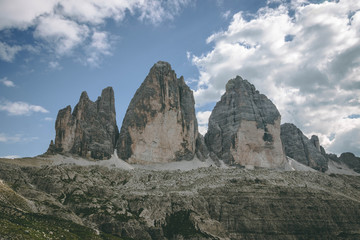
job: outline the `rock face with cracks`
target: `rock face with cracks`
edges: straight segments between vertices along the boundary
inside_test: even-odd
[[[337,239],[360,239],[360,178],[355,176],[338,175],[334,174],[330,175],[318,172],[291,172],[263,169],[250,170],[237,168],[223,169],[213,167],[198,169],[186,172],[176,171],[159,171],[137,170],[127,171],[96,166],[87,167],[63,165],[55,166],[28,167],[4,163],[0,162],[0,177],[4,184],[0,184],[0,236],[5,239],[24,239],[31,234],[41,234],[46,237],[34,237],[30,239],[102,239],[132,239],[179,239]],[[98,237],[72,237],[63,234],[89,234],[98,230]]]
[[[259,93],[252,84],[238,76],[234,79],[229,80],[226,86],[226,91],[214,108],[209,119],[209,125],[207,134],[205,136],[205,141],[209,151],[215,154],[217,158],[223,159],[226,164],[233,165],[252,166],[274,168],[282,167],[286,161],[280,138],[280,123],[281,117],[275,105],[264,95]]]
[[[195,114],[193,93],[185,83],[183,77],[177,78],[169,63],[160,61],[151,68],[148,75],[135,94],[130,103],[123,121],[117,146],[118,157],[130,163],[138,163],[142,164],[155,163],[163,163],[182,160],[189,160],[193,158],[197,152],[196,149],[201,149],[203,142],[199,137],[197,122]],[[198,151],[198,156],[202,157],[201,151]]]
[[[56,132],[55,143],[51,142],[48,153],[68,153],[91,159],[101,160],[104,159],[109,159],[114,152],[116,142],[118,135],[118,128],[116,122],[114,92],[112,88],[108,87],[103,90],[101,96],[94,102],[90,100],[86,92],[82,92],[79,102],[75,107],[73,112],[71,112],[71,106],[67,106],[66,108],[60,110],[57,117],[55,127]]]
[[[309,139],[303,134],[301,130],[297,128],[294,124],[289,123],[285,123],[281,125],[281,139],[284,146],[285,151],[286,155],[305,165],[309,166],[314,169],[324,172],[328,169],[328,159],[326,155],[325,150],[319,145],[319,141],[318,137],[314,135]]]

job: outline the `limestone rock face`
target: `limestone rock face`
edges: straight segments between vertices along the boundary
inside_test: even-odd
[[[132,163],[161,163],[182,160],[189,160],[193,158],[196,152],[196,144],[199,133],[195,114],[193,93],[185,83],[183,77],[177,78],[169,63],[158,61],[151,69],[148,75],[135,94],[130,103],[123,121],[117,146],[118,156],[122,159]],[[199,139],[198,143],[202,143]]]
[[[275,105],[264,95],[259,93],[252,84],[238,76],[234,79],[229,80],[226,86],[226,91],[214,108],[209,119],[208,131],[205,137],[206,144],[209,150],[226,163],[231,165],[236,164],[244,166],[248,165],[253,166],[273,168],[282,166],[286,162],[280,138],[280,125],[281,117]]]
[[[344,152],[346,153],[342,153],[338,158],[336,154],[327,154],[328,158],[334,161],[345,164],[346,165],[351,169],[358,173],[360,173],[360,157],[355,156],[354,154],[349,152]]]
[[[294,124],[289,123],[281,124],[281,139],[284,146],[285,151],[286,155],[305,165],[309,166],[314,169],[324,172],[328,169],[328,160],[326,156],[325,150],[319,145],[319,140],[317,136],[313,135],[310,140],[303,134],[301,130],[297,128]]]
[[[116,142],[118,135],[118,128],[116,122],[116,118],[114,98],[114,92],[112,88],[108,87],[103,90],[101,96],[94,102],[89,99],[86,92],[82,92],[79,102],[75,107],[73,112],[71,112],[71,106],[67,106],[66,108],[60,110],[57,117],[55,127],[56,133],[55,144],[50,144],[48,152],[57,153],[69,153],[78,155],[87,158],[100,160],[110,158],[114,151]]]

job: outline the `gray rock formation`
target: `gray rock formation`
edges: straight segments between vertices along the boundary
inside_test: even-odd
[[[197,143],[201,145],[201,139],[197,140],[199,136],[197,122],[195,114],[193,93],[185,83],[183,77],[177,78],[169,63],[158,61],[151,69],[148,75],[135,94],[130,103],[123,121],[117,146],[118,156],[122,159],[132,163],[140,163],[144,164],[151,163],[168,162],[182,160],[190,160],[195,156]]]
[[[281,117],[275,105],[264,95],[259,93],[252,84],[238,76],[234,79],[229,80],[226,86],[226,91],[214,108],[209,119],[208,131],[205,137],[205,141],[209,150],[226,163],[231,165],[236,164],[244,166],[250,165],[253,166],[273,168],[283,166],[286,160],[284,155],[280,138],[280,123]]]
[[[137,239],[141,240],[206,239],[320,239],[360,239],[360,178],[356,176],[334,175],[319,174],[315,172],[301,172],[273,171],[265,169],[250,171],[239,169],[204,168],[190,171],[153,171],[139,170],[125,171],[120,169],[95,166],[84,167],[67,165],[34,167],[24,166],[17,166],[12,163],[3,163],[0,158],[0,178],[6,183],[4,192],[0,181],[0,238],[5,239],[32,239]],[[92,238],[87,235],[73,237],[64,234],[84,233],[80,225],[75,226],[79,229],[69,228],[77,223],[99,231],[97,236]],[[18,163],[29,164],[30,159]],[[63,218],[72,221],[65,224]]]
[[[101,96],[94,102],[89,99],[86,92],[82,92],[79,102],[75,107],[73,112],[71,112],[71,106],[67,106],[66,108],[60,110],[57,117],[55,127],[56,133],[55,144],[51,144],[47,153],[69,153],[78,155],[85,158],[101,160],[110,158],[114,151],[116,142],[118,135],[118,128],[116,122],[116,117],[114,99],[114,92],[112,88],[108,87],[103,90]]]
[[[360,157],[356,157],[353,153],[348,152],[344,152],[346,153],[342,153],[338,158],[336,154],[327,154],[328,158],[339,163],[342,163],[346,165],[351,169],[358,173],[360,173]]]
[[[289,123],[281,124],[281,139],[284,146],[285,151],[286,155],[292,158],[301,163],[319,171],[325,172],[328,168],[328,160],[325,155],[324,157],[325,151],[319,144],[319,140],[317,136],[312,136],[310,140],[303,134],[301,130],[297,128],[294,124]]]

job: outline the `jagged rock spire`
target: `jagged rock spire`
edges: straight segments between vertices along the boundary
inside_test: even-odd
[[[115,104],[114,97],[114,90],[110,87],[103,89],[101,96],[94,102],[90,100],[86,92],[82,92],[81,96],[78,103],[75,107],[73,112],[71,112],[71,106],[67,106],[66,108],[60,110],[57,117],[55,127],[56,133],[55,144],[51,144],[50,148],[48,152],[55,153],[69,153],[92,159],[108,159],[114,151],[116,142],[118,135],[118,128],[116,122]]]
[[[121,129],[117,149],[119,157],[132,163],[144,163],[167,162],[192,159],[196,153],[196,142],[198,138],[198,127],[195,114],[193,93],[184,81],[183,77],[178,78],[172,69],[170,64],[159,60],[151,69],[148,75],[135,94],[129,105]]]

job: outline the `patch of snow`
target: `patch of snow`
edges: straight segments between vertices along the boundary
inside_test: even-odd
[[[356,172],[349,168],[346,164],[340,163],[330,160],[329,159],[328,166],[328,170],[325,172],[328,174],[340,174],[349,175],[360,176],[360,174]]]
[[[317,172],[317,171],[308,166],[305,165],[287,156],[286,155],[287,160],[288,160],[285,166],[285,171],[304,171]]]

